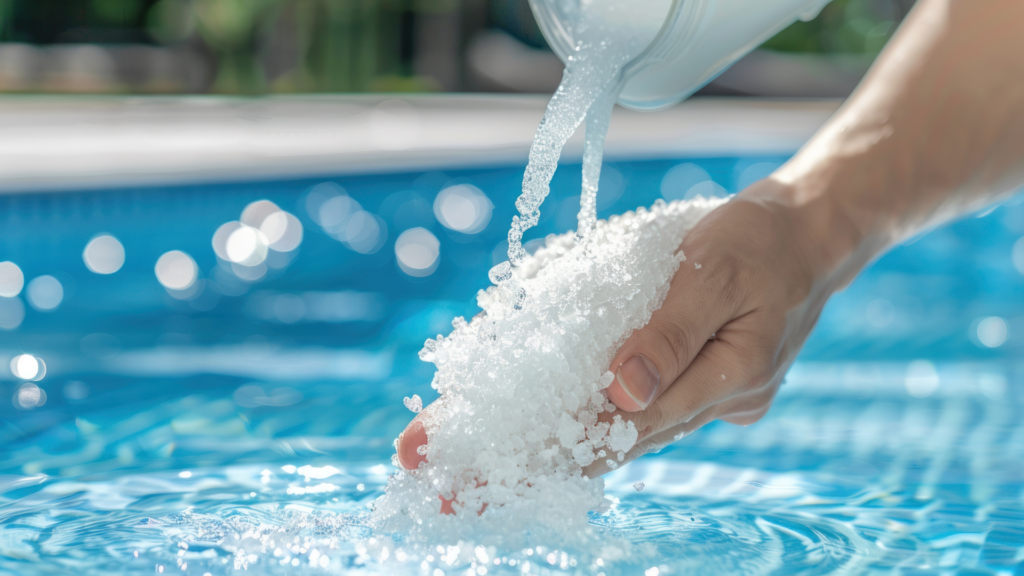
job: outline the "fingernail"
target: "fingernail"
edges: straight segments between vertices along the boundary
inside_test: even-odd
[[[655,398],[660,384],[660,374],[653,362],[641,355],[637,355],[622,364],[616,374],[616,378],[623,391],[642,409],[646,409]]]

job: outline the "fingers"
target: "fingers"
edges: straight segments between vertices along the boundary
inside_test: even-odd
[[[610,370],[617,376],[607,391],[610,401],[623,411],[634,412],[646,409],[676,381],[710,338],[726,323],[736,317],[739,305],[731,296],[735,289],[729,266],[712,262],[700,263],[701,250],[694,250],[692,256],[684,243],[683,249],[687,257],[672,281],[669,293],[662,307],[654,313],[648,325],[632,334],[614,358]]]
[[[426,461],[426,456],[419,454],[418,450],[420,446],[426,445],[428,440],[425,427],[418,417],[409,424],[404,432],[399,436],[397,450],[399,461],[403,468],[410,470],[415,470],[422,463]]]
[[[622,463],[616,460],[618,467],[626,464],[646,454],[657,451],[669,444],[680,439],[717,418],[717,407],[708,410],[687,422],[681,423],[670,429],[648,434],[640,438],[631,450],[627,452]],[[607,463],[607,459],[596,459],[593,463],[583,468],[584,477],[594,478],[613,471]],[[630,419],[635,419],[641,412],[630,416]]]
[[[425,453],[421,455],[419,450],[421,446],[425,446],[428,442],[425,424],[439,404],[435,401],[423,409],[413,420],[399,436],[396,449],[400,464],[407,470],[415,470],[422,463],[427,461]]]
[[[659,432],[690,420],[710,407],[736,397],[755,393],[770,385],[775,371],[774,348],[771,344],[772,338],[747,331],[749,326],[766,327],[767,321],[762,317],[744,317],[724,328],[719,337],[707,343],[683,374],[646,410],[632,418],[642,436]]]
[[[655,431],[642,423],[646,429],[634,447],[627,452],[622,462],[615,461],[619,467],[649,453],[656,452],[690,434],[714,420],[719,419],[746,425],[752,424],[761,418],[766,413],[777,390],[777,385],[770,385],[751,394],[742,395],[709,407],[686,421],[676,423],[662,430]],[[612,471],[606,459],[599,459],[583,469],[584,476],[594,478]],[[642,413],[635,413],[627,417],[637,423]]]

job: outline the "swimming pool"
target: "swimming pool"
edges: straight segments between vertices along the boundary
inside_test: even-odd
[[[0,456],[0,573],[4,574],[303,573],[451,574],[455,573],[708,574],[894,573],[1024,574],[1024,288],[1024,226],[1022,197],[911,241],[881,259],[830,304],[765,420],[746,429],[718,423],[608,476],[612,508],[591,522],[631,548],[619,558],[599,550],[564,550],[551,541],[520,550],[484,549],[448,541],[436,550],[405,550],[398,535],[373,535],[360,519],[386,483],[394,439],[411,417],[402,399],[415,393],[430,402],[432,366],[416,358],[425,338],[449,332],[453,316],[475,314],[474,296],[492,264],[503,259],[503,242],[522,175],[522,165],[471,169],[0,196],[1,260],[17,263],[27,284],[18,297],[0,299]],[[600,217],[649,204],[665,193],[731,192],[785,160],[783,155],[610,162],[601,183]],[[216,257],[212,242],[217,230],[259,199],[271,201],[300,220],[305,234],[297,250],[266,253],[266,260],[242,269]],[[579,169],[570,165],[557,173],[534,238],[572,227],[578,207]],[[90,272],[82,251],[99,234],[115,236],[124,249],[123,265],[113,275]],[[183,251],[196,263],[194,283],[181,291],[163,287],[153,270],[162,254]],[[25,353],[44,362],[46,375],[31,384],[10,360]],[[418,248],[396,259],[396,238],[418,227]],[[327,201],[345,216],[364,209],[359,225],[328,221]],[[437,194],[458,184],[464,193],[448,212]],[[161,278],[172,287],[184,268],[170,266]],[[110,257],[89,263],[102,272]]]

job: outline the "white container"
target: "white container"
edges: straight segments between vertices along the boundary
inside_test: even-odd
[[[670,106],[686,98],[712,80],[737,60],[798,19],[809,20],[815,17],[830,0],[616,0],[629,7],[629,14],[640,21],[654,39],[648,47],[623,70],[626,82],[617,102],[629,109],[654,110]],[[530,0],[531,8],[548,43],[564,63],[572,52],[574,24],[571,20],[581,5],[596,0]],[[636,28],[621,25],[622,32],[636,33]]]

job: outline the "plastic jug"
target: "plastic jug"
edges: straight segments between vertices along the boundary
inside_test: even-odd
[[[830,0],[617,0],[629,7],[630,26],[622,26],[623,33],[636,33],[637,21],[654,40],[622,70],[624,85],[617,103],[632,109],[653,110],[668,107],[686,98],[713,79],[737,60],[798,19],[809,20],[815,17]],[[542,32],[555,53],[565,63],[576,42],[573,36],[575,25],[574,19],[581,5],[596,0],[530,0],[531,7]]]

